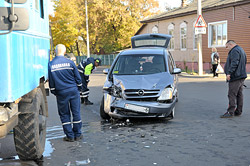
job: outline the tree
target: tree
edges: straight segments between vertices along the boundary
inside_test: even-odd
[[[89,33],[90,41],[90,53],[98,53],[103,50],[105,53],[109,53],[126,48],[126,47],[130,46],[130,38],[134,35],[141,25],[139,21],[146,17],[150,15],[155,14],[160,11],[155,7],[158,7],[158,1],[154,0],[88,0]],[[77,37],[80,36],[83,38],[83,42],[86,46],[86,28],[85,5],[85,0],[55,0],[55,17],[50,17],[52,28],[52,33],[54,40],[54,45],[61,43],[65,44],[68,48],[75,49],[76,45],[81,44],[77,41]]]
[[[56,0],[55,3],[55,15],[54,17],[50,16],[51,28],[52,33],[53,37],[53,41],[54,45],[56,45],[60,43],[65,45],[68,49],[72,51],[72,47],[75,43],[75,41],[77,37],[78,31],[75,27],[75,26],[77,23],[77,22],[74,18],[77,6],[74,2],[75,1],[61,0]]]

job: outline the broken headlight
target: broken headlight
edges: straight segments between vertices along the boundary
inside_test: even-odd
[[[113,84],[111,94],[115,97],[122,98],[122,89],[121,88],[114,85]]]

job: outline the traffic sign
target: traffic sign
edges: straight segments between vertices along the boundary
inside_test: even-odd
[[[194,27],[196,28],[200,28],[205,27],[206,29],[207,25],[205,21],[202,16],[203,15],[199,15],[199,16],[196,22]]]
[[[206,27],[196,27],[195,30],[195,34],[206,34]]]

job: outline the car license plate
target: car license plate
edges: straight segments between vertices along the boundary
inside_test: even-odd
[[[135,111],[136,112],[149,113],[149,108],[135,105],[129,104],[125,104],[125,108],[131,110]]]

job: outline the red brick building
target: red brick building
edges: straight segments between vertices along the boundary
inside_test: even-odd
[[[250,38],[250,0],[202,0],[202,15],[208,26],[206,29],[207,33],[202,36],[203,71],[209,71],[211,64],[211,48],[216,47],[220,55],[222,66],[226,61],[228,51],[225,47],[226,40],[235,40],[237,44],[245,50],[249,62],[247,65],[247,71],[250,72],[250,47],[248,41]],[[174,57],[177,65],[182,68],[188,67],[191,71],[193,68],[196,72],[198,69],[198,61],[197,36],[194,32],[194,25],[197,19],[197,0],[194,0],[194,2],[176,9],[156,15],[141,21],[143,24],[136,34],[153,33],[158,33],[169,34],[173,36],[168,49]]]

